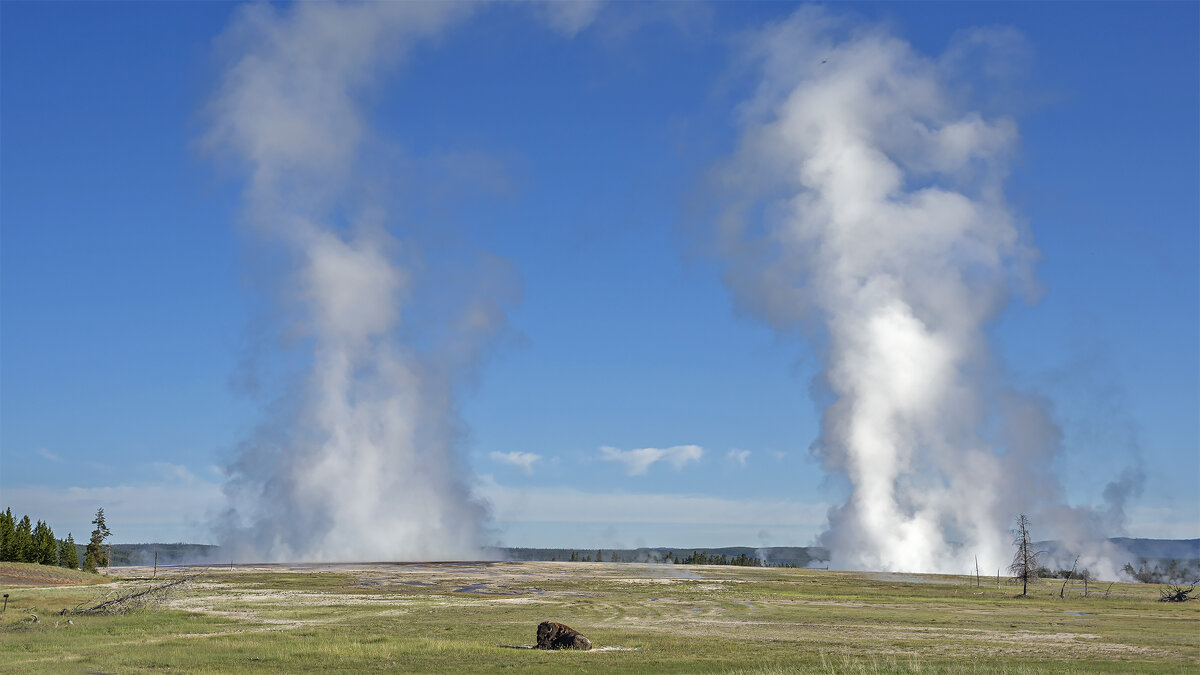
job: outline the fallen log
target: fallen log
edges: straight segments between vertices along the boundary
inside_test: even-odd
[[[1185,588],[1181,585],[1170,584],[1164,589],[1160,589],[1160,602],[1183,602],[1195,599],[1190,594],[1194,592],[1197,584],[1200,580],[1193,582],[1190,587]]]
[[[126,594],[83,609],[77,609],[74,613],[95,613],[112,611],[123,608],[150,595],[165,591],[191,581],[198,575],[183,577],[139,591]]]

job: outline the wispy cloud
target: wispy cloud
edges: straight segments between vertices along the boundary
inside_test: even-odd
[[[679,470],[689,462],[698,461],[704,453],[704,449],[696,445],[681,445],[663,449],[655,448],[644,448],[625,451],[609,446],[601,446],[601,459],[625,464],[629,475],[642,475],[646,473],[651,465],[659,461],[664,461],[670,464],[674,469]]]
[[[199,480],[186,466],[167,462],[151,462],[150,468],[154,475],[164,482],[194,483]]]
[[[538,13],[544,22],[553,30],[567,37],[573,37],[594,22],[602,7],[600,0],[572,0],[570,1],[555,1],[547,2],[537,6],[540,11]]]
[[[187,541],[204,544],[212,539],[204,523],[209,515],[221,509],[224,499],[219,482],[198,478],[184,466],[156,462],[153,466],[136,467],[131,471],[149,476],[149,480],[133,480],[116,485],[77,487],[38,485],[4,486],[4,497],[15,513],[27,513],[36,518],[45,519],[61,538],[71,531],[78,540],[92,529],[89,522],[98,507],[103,507],[117,543]]]
[[[35,454],[45,459],[54,463],[63,463],[63,459],[45,448],[40,448],[35,451]]]
[[[489,456],[494,461],[509,464],[520,468],[527,474],[532,474],[533,470],[533,464],[541,458],[541,455],[527,452],[512,452],[504,453],[492,451]]]
[[[741,467],[745,467],[747,463],[747,460],[751,453],[752,452],[748,450],[732,449],[727,453],[727,457],[732,461],[736,463]]]
[[[787,499],[734,499],[704,495],[590,492],[571,487],[510,487],[499,484],[485,475],[477,491],[492,504],[494,519],[504,522],[639,523],[663,523],[709,525],[737,525],[760,528],[779,526],[817,528],[825,522],[829,505],[825,503],[805,503]],[[562,504],[572,504],[570,509],[561,508]]]

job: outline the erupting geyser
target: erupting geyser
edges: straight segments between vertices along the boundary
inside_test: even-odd
[[[781,329],[807,328],[825,356],[821,385],[832,395],[814,451],[828,468],[849,478],[849,501],[832,510],[825,540],[838,567],[914,571],[964,571],[975,555],[993,568],[1009,561],[1011,516],[1061,505],[1061,491],[1047,469],[1060,437],[1041,402],[1001,387],[989,356],[985,327],[1013,290],[1031,288],[1030,264],[1035,254],[1005,204],[1001,183],[1018,134],[1013,121],[968,110],[950,72],[962,59],[929,60],[880,27],[866,27],[808,8],[757,36],[754,55],[763,75],[755,97],[743,108],[744,131],[739,151],[721,176],[739,200],[720,222],[719,243],[738,302]],[[977,33],[960,47],[996,45],[998,34]]]
[[[282,11],[265,4],[242,8],[221,42],[230,63],[209,111],[213,127],[205,139],[209,148],[228,154],[248,171],[247,214],[264,267],[282,266],[278,282],[286,333],[308,368],[298,392],[276,406],[285,410],[263,427],[232,466],[226,491],[232,506],[217,527],[235,557],[273,560],[377,560],[477,558],[486,512],[473,498],[454,446],[459,432],[451,397],[457,371],[470,366],[483,339],[505,325],[500,301],[485,297],[452,298],[420,285],[413,270],[400,262],[408,244],[388,231],[384,205],[363,195],[361,157],[371,135],[358,99],[414,43],[437,32],[468,10],[463,3],[395,3],[346,4],[297,3]],[[413,304],[436,303],[442,325],[429,328],[454,335],[432,347],[407,343],[395,337]]]

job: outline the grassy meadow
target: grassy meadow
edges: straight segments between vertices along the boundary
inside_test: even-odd
[[[1015,598],[1020,588],[992,579],[977,587],[968,577],[883,574],[794,569],[594,563],[500,563],[297,565],[161,568],[152,582],[150,568],[115,568],[103,585],[4,586],[11,598],[0,620],[0,670],[7,672],[359,672],[366,671],[483,672],[999,673],[1200,672],[1200,602],[1160,603],[1157,585],[1092,583],[1088,598],[1074,582],[1060,601],[1060,583],[1048,579],[1031,588],[1031,598]],[[591,652],[548,652],[502,646],[533,644],[536,625],[545,619],[564,622],[588,636],[599,649]],[[169,579],[195,575],[192,580],[127,613],[59,615],[61,609],[92,605]]]
[[[105,578],[99,575],[62,567],[36,564],[5,562],[0,562],[0,587],[19,586],[35,586],[77,584],[91,584],[105,582]]]

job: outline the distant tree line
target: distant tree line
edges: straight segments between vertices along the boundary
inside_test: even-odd
[[[1191,580],[1200,578],[1200,561],[1172,559],[1155,561],[1152,568],[1148,560],[1143,559],[1136,569],[1132,563],[1126,563],[1123,568],[1124,572],[1136,581],[1143,583],[1168,584],[1186,583]],[[1196,563],[1195,567],[1190,563]]]
[[[705,551],[694,551],[690,555],[681,555],[669,551],[664,558],[664,562],[688,565],[718,565],[760,567],[795,568],[800,567],[793,562],[785,562],[771,563],[754,556],[743,553],[736,555],[716,554]]]
[[[729,555],[697,550],[693,550],[690,555],[668,550],[659,556],[656,550],[648,560],[646,551],[624,551],[610,550],[607,554],[602,550],[598,550],[594,556],[590,553],[577,550],[561,551],[563,560],[570,562],[657,562],[668,564],[697,565],[722,565],[760,567],[796,568],[801,567],[793,562],[768,563],[757,557],[743,553],[736,555]],[[526,552],[537,553],[537,549],[511,549],[517,553],[526,553],[518,559],[538,559]],[[540,558],[554,561],[559,560],[559,554],[555,553],[548,558]]]
[[[1054,579],[1065,579],[1070,578],[1084,580],[1091,580],[1095,577],[1088,568],[1073,570],[1066,568],[1054,569],[1042,566],[1037,569],[1036,574],[1037,578]]]
[[[57,566],[94,572],[98,567],[108,565],[108,553],[103,543],[111,534],[107,526],[102,508],[98,509],[93,524],[97,526],[84,550],[84,558],[81,566],[78,548],[71,533],[64,539],[57,539],[49,525],[40,519],[33,525],[28,514],[18,521],[14,517],[10,507],[0,514],[0,562],[18,562]]]
[[[681,564],[710,565],[722,565],[745,566],[760,567],[764,566],[761,559],[743,554],[731,557],[721,554],[709,554],[703,551],[695,551],[690,555],[678,561]]]
[[[801,568],[811,566],[814,561],[828,562],[828,550],[820,547],[781,547],[762,549],[747,547],[729,547],[718,549],[699,549],[695,550],[660,548],[616,549],[602,549],[594,551],[584,549],[526,548],[497,548],[495,552],[505,559],[525,561],[606,562],[610,563],[739,565],[784,568]]]

